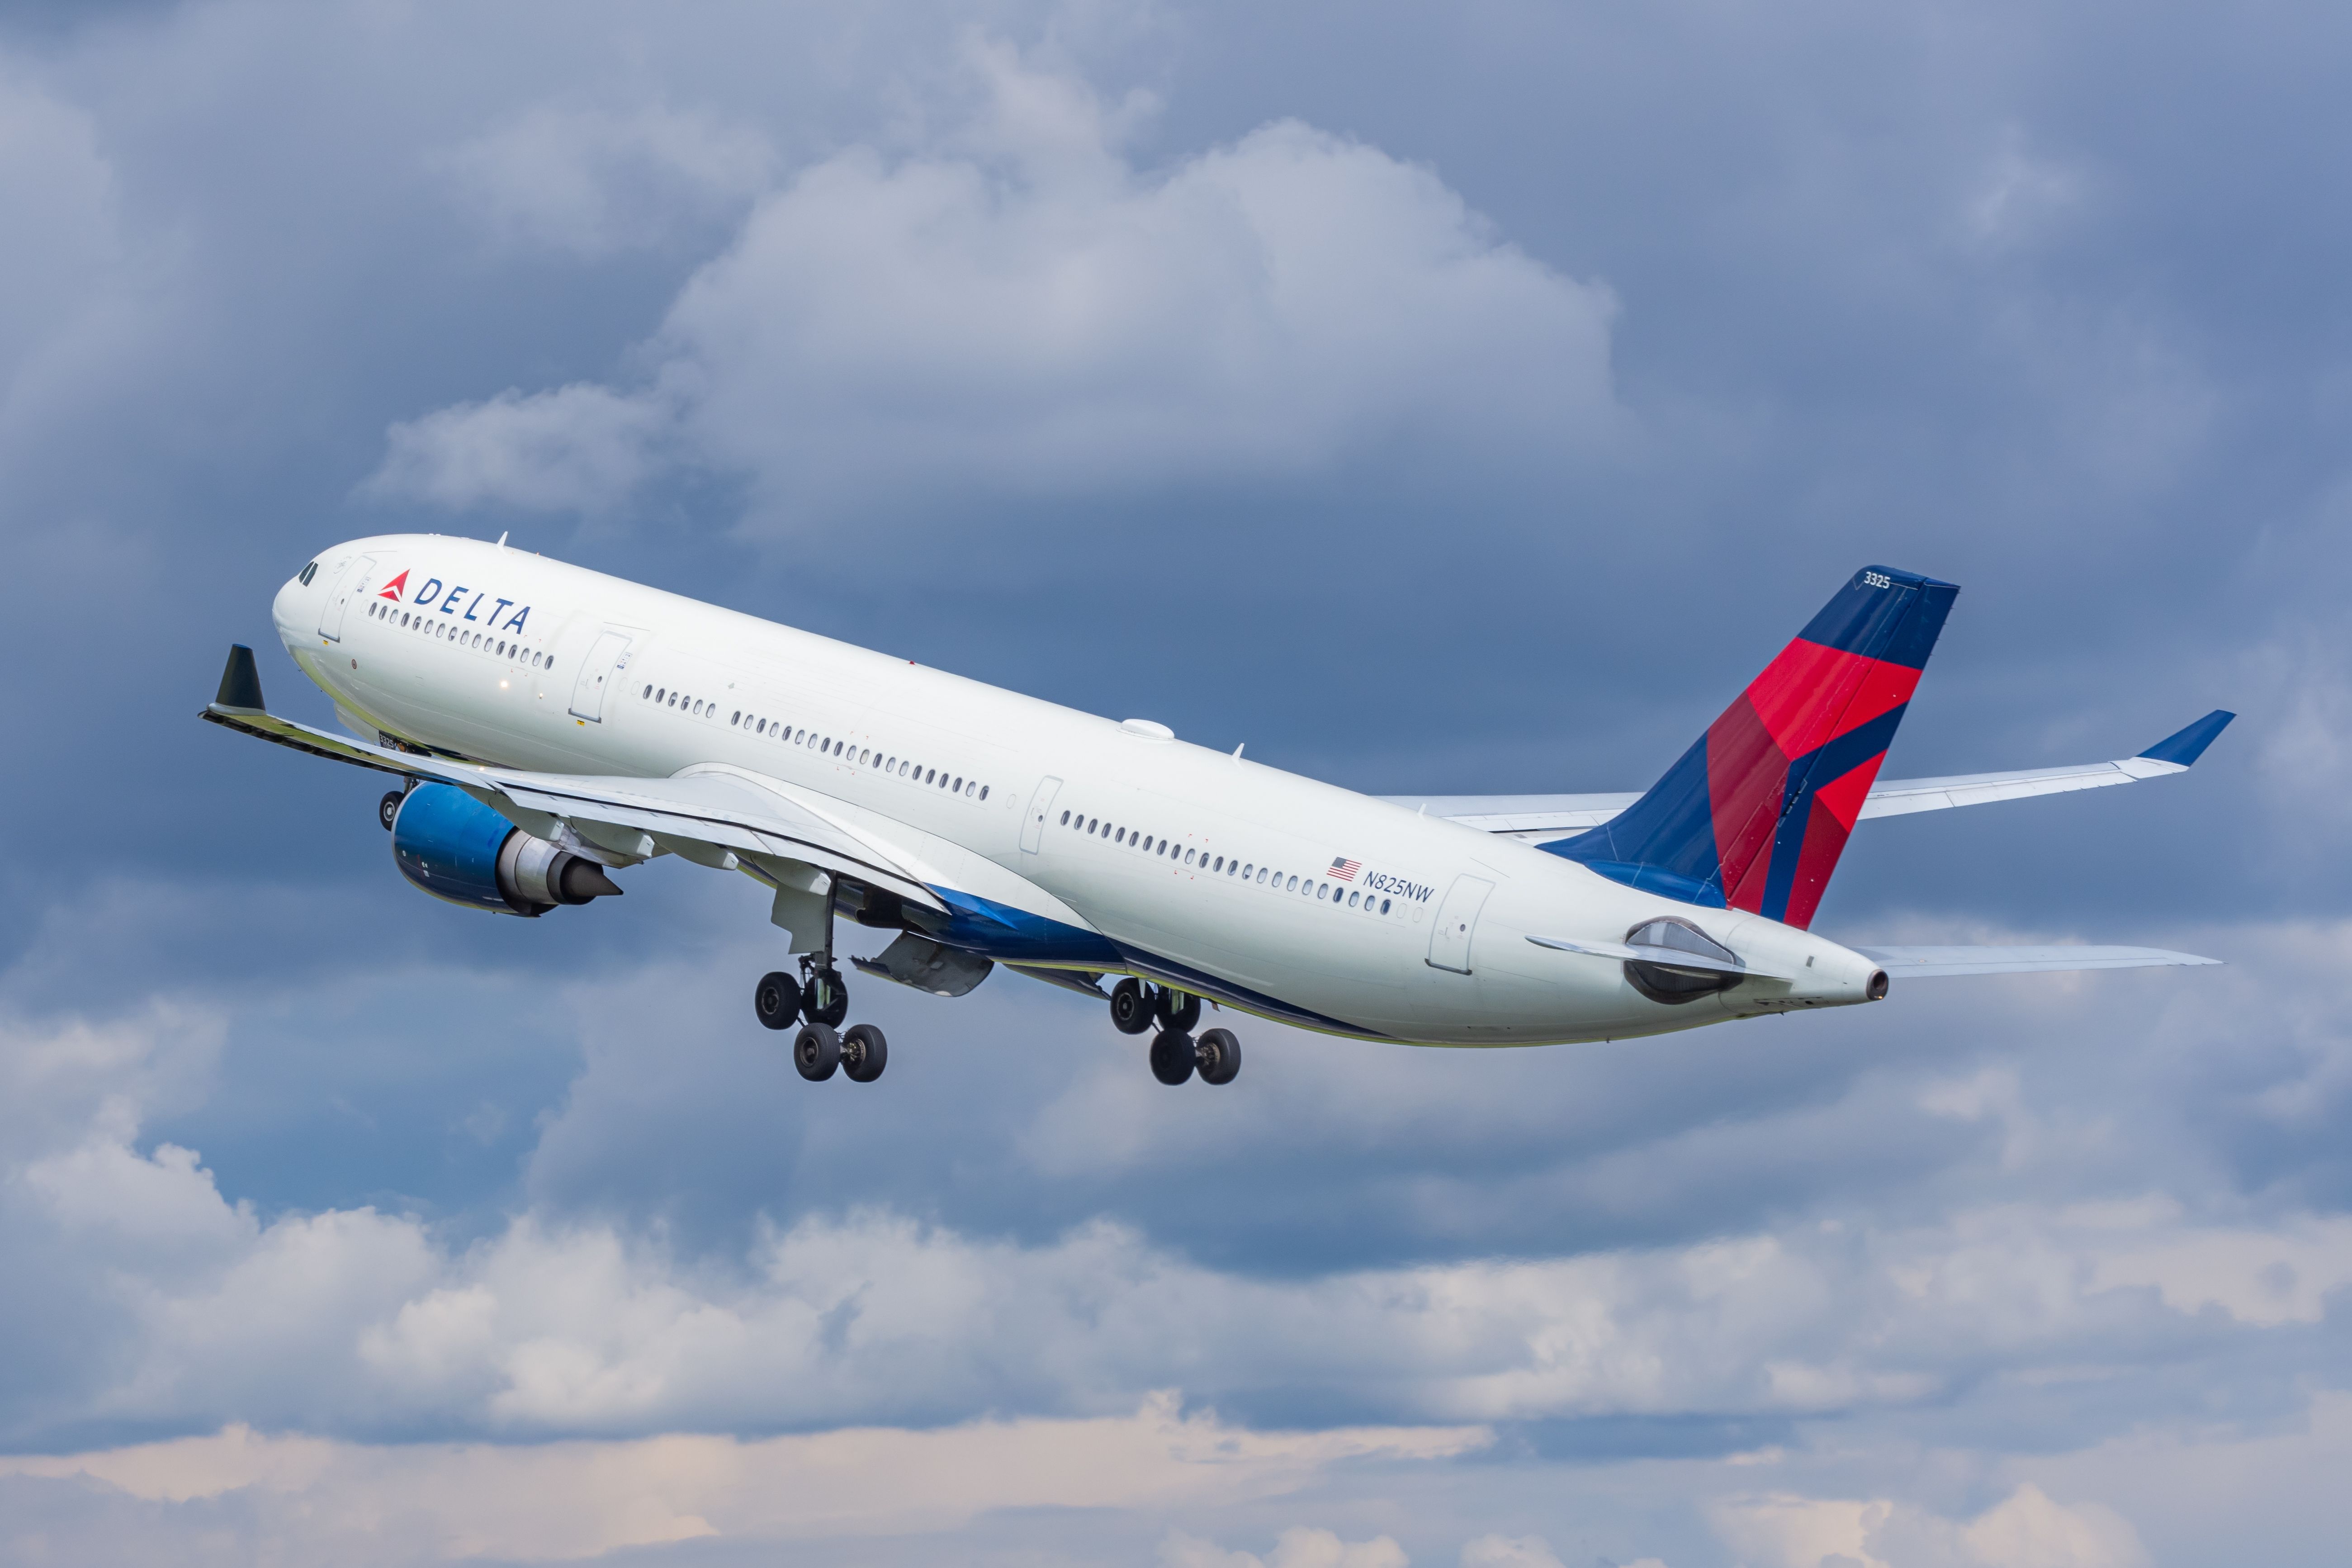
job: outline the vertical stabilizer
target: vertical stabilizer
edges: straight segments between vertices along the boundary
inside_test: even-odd
[[[1620,881],[1697,904],[1748,910],[1801,928],[1809,925],[1958,590],[1953,584],[1875,565],[1857,573],[1648,793],[1612,821],[1587,833],[1539,846]]]

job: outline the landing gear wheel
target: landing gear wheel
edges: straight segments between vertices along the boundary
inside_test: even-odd
[[[1199,996],[1163,987],[1159,990],[1155,998],[1155,1015],[1165,1028],[1181,1033],[1189,1033],[1199,1022],[1202,1013],[1202,1002]]]
[[[1202,1033],[1195,1042],[1196,1064],[1202,1081],[1213,1085],[1223,1085],[1233,1081],[1240,1069],[1241,1060],[1238,1038],[1231,1032],[1222,1028],[1213,1028]]]
[[[771,972],[761,978],[755,989],[755,1011],[760,1022],[772,1031],[790,1028],[800,1016],[800,986],[792,975],[783,972]]]
[[[1166,1030],[1155,1036],[1150,1049],[1150,1067],[1154,1076],[1160,1083],[1173,1087],[1183,1083],[1192,1076],[1196,1063],[1196,1045],[1190,1036],[1179,1030]]]
[[[382,826],[387,831],[392,830],[404,796],[401,790],[385,793],[379,802],[379,816]]]
[[[842,1059],[842,1042],[831,1027],[822,1023],[814,1022],[804,1026],[796,1037],[793,1047],[793,1062],[801,1076],[812,1081],[820,1081],[832,1077]]]
[[[849,1028],[842,1037],[840,1055],[844,1072],[853,1082],[871,1083],[881,1076],[887,1064],[887,1040],[882,1031],[872,1025],[862,1024]]]
[[[1147,1032],[1153,1026],[1153,1008],[1139,980],[1130,977],[1120,982],[1113,990],[1110,1000],[1111,1017],[1116,1028],[1124,1034],[1136,1035]]]
[[[810,1021],[837,1027],[845,1016],[847,1003],[845,984],[838,970],[828,967],[814,972],[802,990],[801,1012]]]

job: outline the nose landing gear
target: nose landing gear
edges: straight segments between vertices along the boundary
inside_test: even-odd
[[[1157,1028],[1149,1051],[1150,1068],[1160,1082],[1171,1086],[1186,1082],[1197,1070],[1203,1082],[1220,1086],[1234,1081],[1241,1067],[1238,1038],[1229,1030],[1213,1027],[1196,1038],[1191,1033],[1202,1018],[1202,997],[1166,987],[1149,987],[1132,976],[1120,982],[1111,994],[1110,1007],[1114,1027],[1131,1036]]]

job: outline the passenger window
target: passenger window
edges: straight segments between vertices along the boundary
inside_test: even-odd
[[[983,784],[980,790],[979,798],[982,802],[985,802],[989,796],[990,787]]]
[[[1289,878],[1285,891],[1296,890],[1297,887],[1297,879],[1294,876]]]
[[[1125,840],[1125,836],[1122,829],[1114,833],[1114,841],[1118,843],[1124,844]]]
[[[1383,916],[1390,913],[1391,900],[1385,898],[1381,901],[1380,911]]]
[[[1066,826],[1069,824],[1071,814],[1069,811],[1066,810],[1061,815],[1060,821],[1060,825]]]
[[[955,779],[952,788],[953,793],[961,793],[963,780],[960,777]]]
[[[1353,908],[1357,906],[1360,895],[1356,893],[1351,892],[1349,897],[1349,907]]]

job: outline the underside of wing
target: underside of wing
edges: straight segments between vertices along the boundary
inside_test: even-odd
[[[2217,710],[2137,755],[2116,760],[2037,769],[1904,780],[1881,780],[1871,788],[1857,816],[1865,819],[1971,805],[2127,784],[2187,772],[2235,715]],[[1539,843],[1602,826],[1640,798],[1638,793],[1603,795],[1531,795],[1481,796],[1389,796],[1386,800],[1481,831]]]
[[[464,790],[529,832],[611,867],[633,864],[664,852],[727,869],[747,865],[772,884],[791,879],[790,868],[809,867],[879,887],[911,903],[945,914],[948,908],[888,844],[738,769],[706,769],[667,779],[539,773],[370,744],[271,715],[260,707],[257,681],[250,683],[251,704],[217,700],[200,715],[209,721],[318,756],[399,775],[446,783]],[[224,699],[248,695],[235,684],[236,660],[223,684]]]
[[[1893,979],[2170,966],[2219,964],[2221,960],[2153,948],[2062,944],[2039,946],[1956,946],[1855,947],[1852,950],[1877,963]]]

